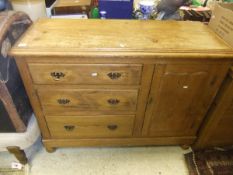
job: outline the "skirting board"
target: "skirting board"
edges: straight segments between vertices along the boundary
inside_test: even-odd
[[[130,146],[139,146],[160,145],[192,145],[196,138],[195,136],[191,136],[189,137],[168,137],[148,138],[116,138],[96,139],[57,139],[43,140],[44,145],[48,148],[69,147],[101,147]]]

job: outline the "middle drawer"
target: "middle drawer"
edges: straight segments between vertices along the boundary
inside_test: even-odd
[[[37,92],[44,111],[50,111],[50,114],[54,114],[58,111],[63,113],[57,115],[62,115],[67,114],[67,110],[71,111],[71,115],[73,110],[74,114],[78,114],[75,111],[112,111],[116,113],[122,111],[127,111],[127,112],[131,111],[131,112],[136,110],[138,94],[138,89],[123,90],[115,89],[104,90],[102,89],[56,89],[54,90],[50,88],[49,89],[43,88],[38,88]],[[51,109],[53,110],[51,113]]]

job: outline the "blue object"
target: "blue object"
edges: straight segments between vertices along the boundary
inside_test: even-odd
[[[133,0],[99,0],[99,9],[100,15],[101,17],[101,13],[106,12],[103,14],[105,14],[104,18],[111,19],[130,19],[132,18],[133,8]]]
[[[143,15],[143,19],[149,19],[150,16],[155,9],[156,8],[154,2],[155,1],[141,1],[139,4],[140,9]]]
[[[4,10],[6,7],[6,1],[4,0],[0,0],[0,10]]]
[[[106,16],[107,12],[105,11],[100,11],[100,18],[102,19],[106,19]]]

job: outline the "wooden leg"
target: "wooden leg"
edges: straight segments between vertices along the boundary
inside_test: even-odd
[[[186,150],[190,148],[190,145],[181,145],[181,148],[184,150]]]
[[[56,151],[56,148],[52,147],[45,146],[45,148],[48,153],[52,153]]]
[[[9,117],[17,132],[25,132],[27,128],[21,119],[17,111],[12,98],[5,84],[5,83],[0,82],[0,98],[4,105],[9,115]]]
[[[24,165],[28,163],[28,160],[24,151],[25,150],[21,150],[20,147],[14,146],[9,146],[11,147],[7,147],[7,149],[10,153],[14,154],[14,155],[20,163]]]

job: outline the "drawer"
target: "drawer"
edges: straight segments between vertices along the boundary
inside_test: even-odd
[[[111,116],[47,116],[46,118],[47,122],[52,138],[58,138],[62,139],[71,138],[84,138],[109,137],[125,137],[132,136],[133,127],[134,123],[134,118],[136,118],[132,115],[119,116],[115,116],[109,115]]]
[[[140,83],[142,67],[141,65],[116,64],[112,65],[112,64],[108,65],[104,64],[43,64],[29,63],[29,68],[34,83],[37,84],[84,84],[88,85],[95,84],[102,84],[100,85],[108,84],[131,85],[136,85]]]
[[[138,91],[137,89],[123,90],[113,90],[91,89],[56,89],[58,90],[39,88],[38,91],[39,98],[42,105],[45,110],[51,107],[55,107],[60,108],[60,112],[64,111],[65,112],[70,108],[75,108],[76,110],[87,111],[91,110],[94,111],[105,111],[109,110],[114,111],[135,111],[137,103]]]

